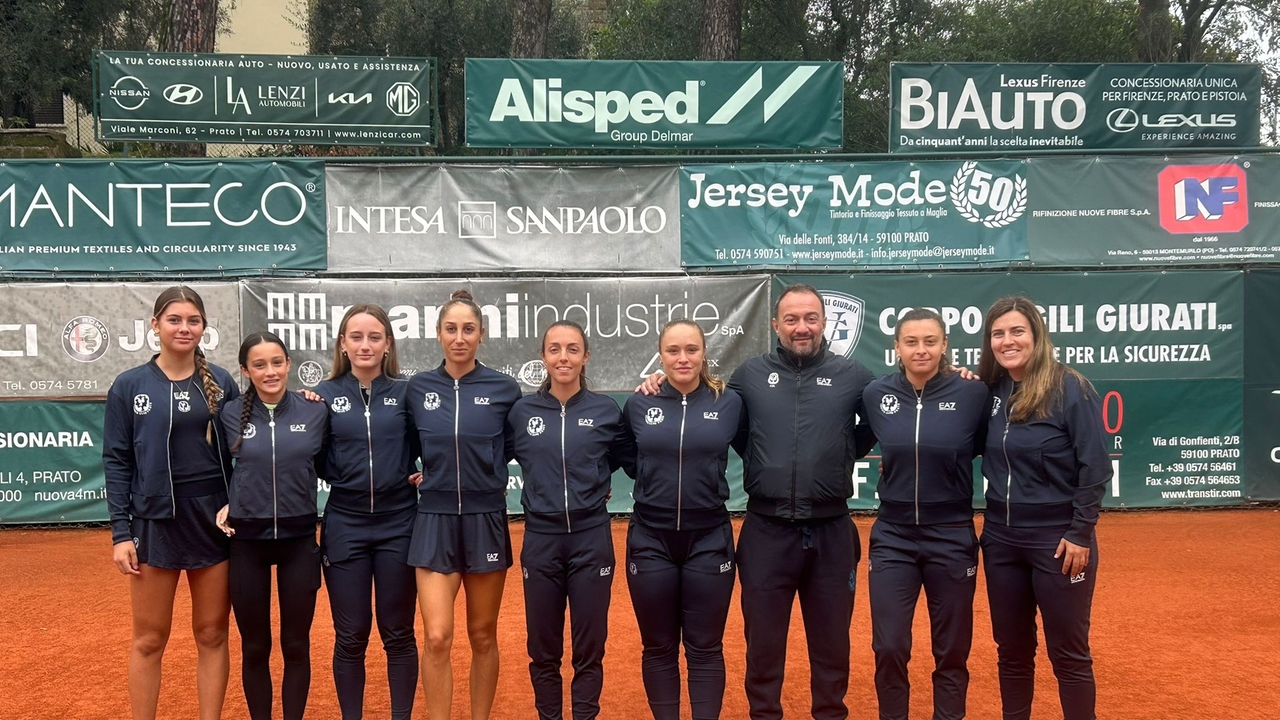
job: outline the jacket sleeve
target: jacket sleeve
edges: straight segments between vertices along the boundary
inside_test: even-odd
[[[876,443],[876,438],[869,422],[868,415],[864,402],[867,386],[875,379],[873,374],[858,362],[857,367],[857,376],[860,387],[855,411],[857,415],[857,422],[854,429],[854,437],[856,452],[856,459],[860,459],[866,456],[874,447]]]
[[[129,524],[130,520],[131,487],[136,468],[133,450],[133,418],[128,400],[117,382],[110,388],[105,406],[103,437],[103,459],[107,500],[113,544],[128,541],[131,537]]]
[[[634,437],[625,419],[625,413],[620,413],[619,419],[616,425],[616,430],[608,451],[609,468],[611,474],[622,468],[631,477],[635,467],[636,446]]]
[[[988,437],[990,409],[992,405],[993,391],[987,389],[983,395],[984,401],[983,408],[979,415],[978,426],[975,432],[974,438],[973,457],[979,457],[985,453],[986,443]],[[986,388],[985,384],[979,380],[978,379],[970,382],[977,382]]]
[[[1064,538],[1074,544],[1088,547],[1092,542],[1104,495],[1113,475],[1112,465],[1106,448],[1106,439],[1101,420],[1101,405],[1096,393],[1086,387],[1079,387],[1079,396],[1064,409],[1064,419],[1075,453],[1077,463],[1076,486],[1073,501],[1073,520]]]
[[[750,422],[747,409],[740,366],[732,375],[727,385],[728,389],[736,393],[739,397],[743,398],[737,431],[730,444],[739,457],[745,462],[748,456],[747,452],[750,433]]]
[[[629,478],[635,479],[637,472],[637,458],[638,450],[635,435],[630,420],[631,414],[630,410],[632,399],[628,399],[622,410],[622,414],[620,426],[620,434],[626,436],[617,442],[624,443],[631,449],[617,459],[621,468]]]
[[[331,425],[327,405],[325,405],[325,412],[321,415],[323,428],[321,436],[321,442],[317,451],[313,457],[313,468],[317,477],[328,482],[328,451],[330,446],[331,434]],[[303,397],[298,399],[306,400]]]

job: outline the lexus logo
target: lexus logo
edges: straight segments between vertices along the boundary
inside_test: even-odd
[[[1139,120],[1137,112],[1130,108],[1116,108],[1109,113],[1107,117],[1107,125],[1113,132],[1122,133],[1127,133],[1137,128],[1139,124]]]
[[[169,86],[165,89],[163,96],[169,103],[183,106],[196,104],[202,99],[203,95],[202,91],[198,87],[188,84],[180,83]]]

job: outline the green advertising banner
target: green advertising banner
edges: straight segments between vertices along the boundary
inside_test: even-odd
[[[1029,183],[1023,161],[1001,160],[976,162],[762,163],[681,166],[680,179],[682,261],[689,267],[801,266],[806,267],[970,267],[1027,261],[1026,232]]]
[[[1177,263],[1252,263],[1280,261],[1280,156],[1259,154],[1234,157],[1223,156],[1052,158],[1033,158],[1026,160],[1026,172],[1031,189],[1029,200],[1028,243],[1033,264],[1050,266],[1145,265]]]
[[[149,160],[0,161],[0,273],[135,273],[180,272],[217,274],[253,271],[326,269],[327,258],[323,161],[283,159],[224,162],[212,160],[157,161]]]
[[[424,58],[285,55],[187,54],[112,51],[95,53],[95,112],[100,140],[145,140],[163,142],[377,145],[433,145],[436,137],[434,60]]]
[[[843,64],[836,62],[728,62],[466,59],[466,143],[475,147],[652,148],[788,149],[840,149],[843,144]]]
[[[1247,483],[1246,490],[1255,500],[1280,501],[1280,352],[1280,322],[1277,318],[1277,310],[1280,306],[1280,269],[1247,271],[1244,281],[1245,322],[1248,329],[1244,345],[1244,448],[1246,452]]]
[[[1235,63],[1190,64],[891,63],[890,152],[983,152],[1009,150],[1132,148],[1137,149],[1250,147],[1260,144],[1261,66]]]
[[[833,352],[859,359],[878,375],[897,371],[892,341],[897,318],[914,307],[931,307],[944,316],[953,363],[977,369],[985,310],[998,296],[1025,293],[1035,299],[1048,325],[1058,358],[1090,378],[1102,399],[1103,422],[1117,478],[1105,498],[1108,506],[1162,506],[1240,504],[1252,499],[1254,489],[1244,484],[1243,353],[1244,291],[1243,273],[1232,271],[1169,271],[1165,272],[987,273],[912,275],[779,275],[775,289],[797,282],[811,283],[822,292],[827,316],[827,336]],[[861,463],[853,479],[858,492],[850,507],[874,508],[875,457]],[[975,498],[984,491],[976,478]]]
[[[0,402],[0,524],[37,523],[62,523],[102,521],[108,518],[102,458],[103,403],[99,402],[10,402]]]

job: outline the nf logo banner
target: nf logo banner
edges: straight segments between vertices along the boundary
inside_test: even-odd
[[[474,147],[561,147],[838,149],[842,147],[843,91],[841,64],[825,62],[696,62],[470,59],[466,61],[467,92],[466,111],[467,144]]]
[[[1239,165],[1170,166],[1160,172],[1158,180],[1159,190],[1160,224],[1166,231],[1177,234],[1228,233],[1240,232],[1249,222],[1245,171]]]

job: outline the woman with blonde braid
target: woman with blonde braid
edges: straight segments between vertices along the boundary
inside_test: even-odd
[[[160,352],[144,365],[121,373],[108,392],[104,424],[103,456],[115,566],[129,578],[134,630],[127,674],[133,720],[152,720],[156,715],[161,678],[161,660],[172,628],[174,595],[181,575],[185,570],[192,599],[191,623],[197,646],[197,688],[200,720],[220,718],[229,674],[228,635],[228,544],[213,522],[216,511],[225,504],[232,465],[216,416],[220,406],[240,395],[229,372],[208,363],[199,345],[208,323],[202,298],[191,288],[176,285],[159,294],[150,325],[159,338]]]

